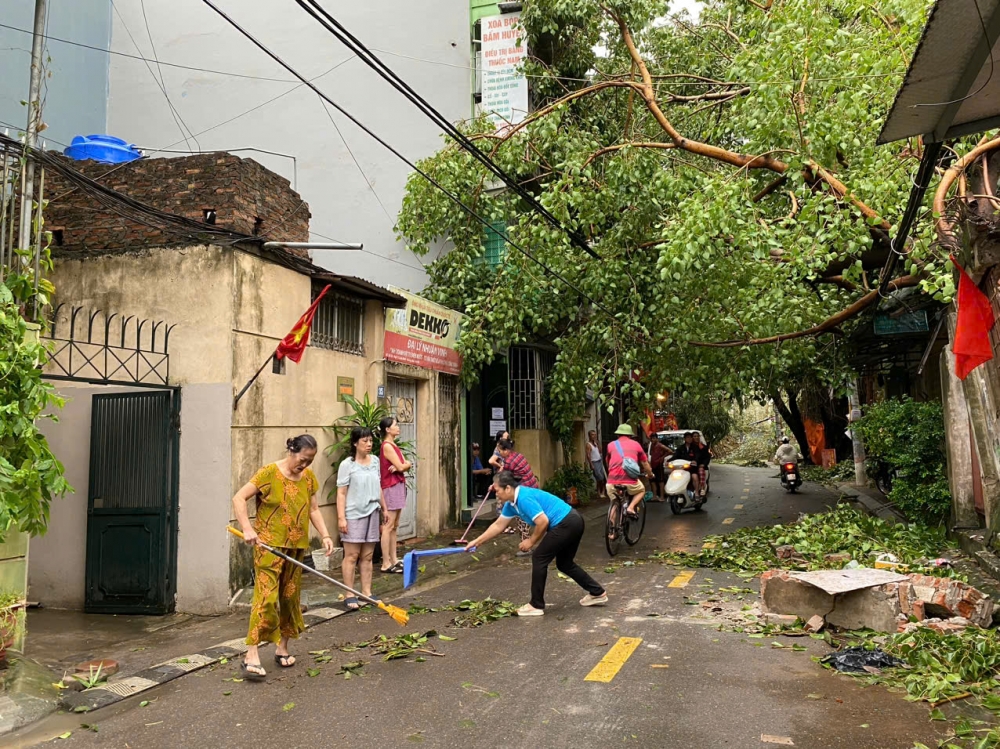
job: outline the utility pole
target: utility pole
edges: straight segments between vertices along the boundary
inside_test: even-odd
[[[35,9],[28,102],[28,113],[25,140],[25,167],[23,172],[24,178],[21,185],[21,211],[18,247],[23,250],[33,248],[31,232],[32,226],[32,207],[34,196],[34,162],[29,153],[36,146],[41,117],[41,89],[48,0],[35,0]]]

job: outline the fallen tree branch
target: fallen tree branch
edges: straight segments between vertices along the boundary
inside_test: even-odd
[[[663,149],[676,149],[675,143],[649,142],[631,142],[618,144],[602,148],[592,154],[583,164],[581,168],[585,168],[598,158],[608,153],[628,148]]]
[[[849,291],[857,291],[857,285],[845,279],[840,275],[833,276],[815,278],[814,283],[822,283],[835,285],[840,288]]]
[[[818,335],[827,332],[859,314],[879,299],[881,293],[877,289],[865,295],[843,310],[833,315],[817,325],[805,330],[756,339],[723,341],[724,342],[706,342],[690,341],[690,345],[701,347],[718,348],[726,348],[777,343],[782,341]],[[916,286],[920,281],[920,277],[908,275],[891,281],[887,285],[889,291]]]
[[[981,156],[1000,148],[1000,137],[985,142],[981,141],[974,149],[964,156],[958,158],[944,174],[935,193],[933,201],[933,212],[939,217],[936,228],[939,238],[949,246],[955,241],[954,232],[954,222],[946,213],[945,201],[948,193],[957,179],[964,178],[965,170]]]
[[[788,164],[769,155],[755,156],[742,154],[710,144],[686,138],[674,127],[657,102],[653,82],[649,70],[638,49],[626,22],[611,10],[604,9],[618,25],[625,45],[642,78],[640,91],[650,113],[675,144],[680,149],[741,168],[769,170],[783,176],[788,170]],[[804,175],[807,180],[814,177],[825,183],[836,197],[846,199],[860,211],[872,224],[871,228],[888,233],[892,227],[872,209],[853,195],[850,190],[827,170],[811,160],[806,171],[813,173]]]

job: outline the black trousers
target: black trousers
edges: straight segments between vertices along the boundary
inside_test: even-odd
[[[584,519],[574,508],[564,520],[554,527],[550,528],[532,554],[531,605],[536,609],[545,609],[544,596],[548,567],[554,558],[558,570],[568,576],[593,596],[603,595],[604,589],[587,572],[576,563],[575,556],[584,532]]]

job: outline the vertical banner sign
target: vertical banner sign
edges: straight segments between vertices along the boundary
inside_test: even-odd
[[[519,23],[520,13],[502,14],[481,18],[482,90],[482,108],[498,130],[503,130],[524,120],[528,113],[528,81],[519,68],[527,54],[526,39]]]
[[[389,309],[386,314],[384,345],[384,359],[456,375],[460,373],[463,360],[456,347],[464,315],[397,288],[390,286],[390,290],[406,298],[407,302],[405,309]]]

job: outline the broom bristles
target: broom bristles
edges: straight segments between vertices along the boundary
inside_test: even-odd
[[[380,604],[380,607],[395,621],[402,626],[405,626],[409,620],[409,614],[404,609],[391,605]]]

